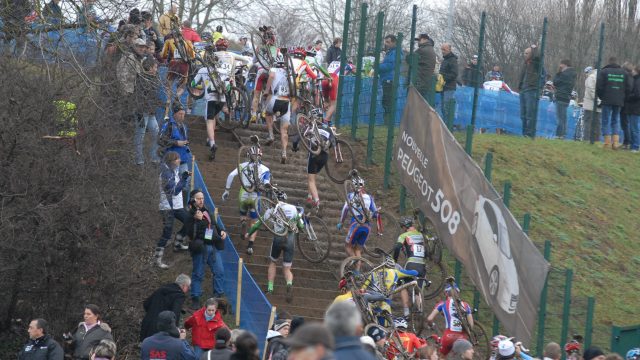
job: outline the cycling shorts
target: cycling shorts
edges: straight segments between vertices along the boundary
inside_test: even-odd
[[[418,284],[420,287],[424,286],[425,281],[426,269],[424,264],[417,263],[411,262],[407,262],[405,265],[405,269],[408,270],[414,270],[418,272]]]
[[[275,114],[279,112],[281,114],[277,117],[281,121],[281,125],[285,123],[290,124],[290,102],[287,100],[279,99],[274,95],[271,100],[266,109],[267,114]]]
[[[288,234],[282,237],[280,236],[274,236],[273,241],[271,246],[270,257],[270,261],[276,262],[279,257],[283,252],[283,267],[291,267],[294,255],[295,245],[295,238],[296,234],[293,232],[288,232]]]
[[[249,215],[250,219],[258,219],[258,214],[256,210],[256,201],[259,195],[255,192],[250,193],[241,188],[238,199],[239,199],[239,211],[241,216],[245,216]]]
[[[468,336],[465,333],[461,332],[452,331],[448,329],[445,329],[442,336],[441,341],[440,353],[446,356],[452,349],[453,345],[457,339],[464,339],[468,340]]]
[[[322,82],[322,90],[327,97],[332,101],[336,101],[337,99],[338,88],[339,80],[339,75],[337,74],[331,74],[331,79],[332,79],[331,83],[328,79],[323,79]]]
[[[259,68],[256,74],[255,91],[261,92],[266,85],[269,75],[269,71],[265,69],[261,68]]]
[[[170,81],[180,78],[185,81],[188,74],[189,66],[185,61],[176,59],[170,61],[168,67],[168,72],[167,79]]]
[[[220,101],[208,101],[207,104],[207,115],[206,119],[209,120],[213,120],[221,111],[225,105],[225,103]]]
[[[321,151],[320,154],[316,155],[309,153],[307,169],[307,174],[317,174],[323,169],[326,164],[328,160],[328,153],[325,151]]]
[[[370,230],[370,226],[368,223],[362,224],[357,223],[359,222],[354,221],[351,225],[348,232],[345,242],[354,246],[364,246],[368,238]]]

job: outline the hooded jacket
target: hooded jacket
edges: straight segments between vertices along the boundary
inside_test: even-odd
[[[539,51],[537,47],[531,49],[531,59],[525,61],[524,66],[521,72],[518,87],[520,92],[535,90],[539,84],[539,83],[543,82],[544,77],[538,73],[538,69],[540,64],[540,56]]]
[[[84,322],[80,322],[72,336],[72,345],[74,349],[73,355],[74,359],[89,359],[91,349],[97,345],[102,339],[113,340],[111,329],[106,323],[100,322],[87,331]]]
[[[456,55],[451,52],[444,56],[442,62],[440,66],[440,73],[445,80],[444,91],[455,91],[457,86],[458,70],[458,59]]]
[[[272,360],[286,360],[288,356],[288,346],[283,342],[284,338],[280,332],[273,330],[269,330],[267,334],[267,339],[268,343],[267,348],[267,359]]]
[[[596,97],[596,83],[598,70],[592,70],[588,75],[585,81],[585,91],[583,101],[583,106],[584,110],[589,111],[593,111],[594,101]],[[597,107],[597,111],[600,112],[601,108]],[[600,103],[599,99],[596,103]]]
[[[221,312],[217,309],[212,320],[207,321],[205,317],[205,306],[194,313],[194,314],[185,321],[184,325],[186,329],[192,329],[192,344],[206,350],[214,349],[215,343],[215,334],[217,330],[223,327],[227,327],[223,320]]]
[[[577,74],[573,67],[568,67],[563,71],[561,71],[556,74],[553,80],[553,83],[556,89],[555,96],[556,101],[564,103],[569,103],[571,99],[571,94],[574,88]]]
[[[602,101],[602,105],[617,106],[624,107],[625,98],[633,89],[633,83],[630,79],[630,76],[617,64],[609,64],[599,71],[596,84],[596,94]]]
[[[171,335],[165,331],[161,331],[149,337],[142,342],[141,351],[141,359],[144,360],[160,359],[169,360],[196,360],[196,357],[192,347],[188,344],[187,340],[182,340]]]
[[[141,327],[140,340],[141,341],[157,332],[157,327],[158,315],[163,311],[168,310],[174,312],[176,318],[176,322],[179,322],[183,304],[186,297],[179,285],[174,283],[170,283],[162,286],[144,301],[143,306],[146,313],[142,321]]]

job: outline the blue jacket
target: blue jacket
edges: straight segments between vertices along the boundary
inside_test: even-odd
[[[336,346],[335,348],[334,355],[336,360],[377,360],[374,356],[364,348],[361,342],[359,337],[355,336],[351,337],[336,337],[335,342]]]
[[[178,338],[173,337],[163,330],[147,338],[142,342],[141,351],[141,359],[144,360],[158,359],[169,360],[197,360],[194,352],[192,348],[186,340],[182,340]]]
[[[392,81],[393,79],[395,65],[396,51],[397,48],[393,48],[388,50],[383,60],[379,65],[379,77],[381,81]],[[402,61],[403,56],[402,52],[400,55],[401,61]]]
[[[182,140],[188,140],[188,130],[186,125],[184,122],[180,125],[171,117],[163,126],[160,132],[158,143],[163,149],[163,154],[168,151],[172,151],[176,152],[180,155],[181,163],[189,163],[192,159],[190,148],[187,146],[177,146],[177,141]]]

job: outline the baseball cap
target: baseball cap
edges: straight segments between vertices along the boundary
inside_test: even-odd
[[[515,350],[516,352],[515,346],[512,341],[507,339],[508,340],[503,340],[499,342],[498,347],[498,354],[497,359],[504,360],[508,359],[512,359],[515,355]]]
[[[136,46],[141,46],[148,47],[147,42],[140,38],[138,38],[132,43]]]
[[[313,323],[311,324],[306,324],[301,327],[291,336],[283,340],[282,341],[292,349],[297,349],[320,344],[330,349],[334,349],[334,339],[332,335],[326,327],[319,323]]]
[[[421,39],[430,39],[429,35],[426,33],[422,33],[418,35],[419,36],[414,39],[417,41]]]

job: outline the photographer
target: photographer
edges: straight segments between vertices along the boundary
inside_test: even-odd
[[[205,270],[205,264],[207,264],[213,275],[213,298],[220,298],[224,296],[224,270],[222,260],[221,252],[224,248],[224,242],[227,235],[217,212],[217,210],[211,213],[207,210],[204,204],[204,194],[200,189],[194,189],[190,195],[189,212],[185,225],[187,234],[191,240],[189,247],[191,254],[193,263],[191,293],[192,300],[191,308],[195,310],[200,309],[200,297],[202,294],[202,282],[204,278]]]

